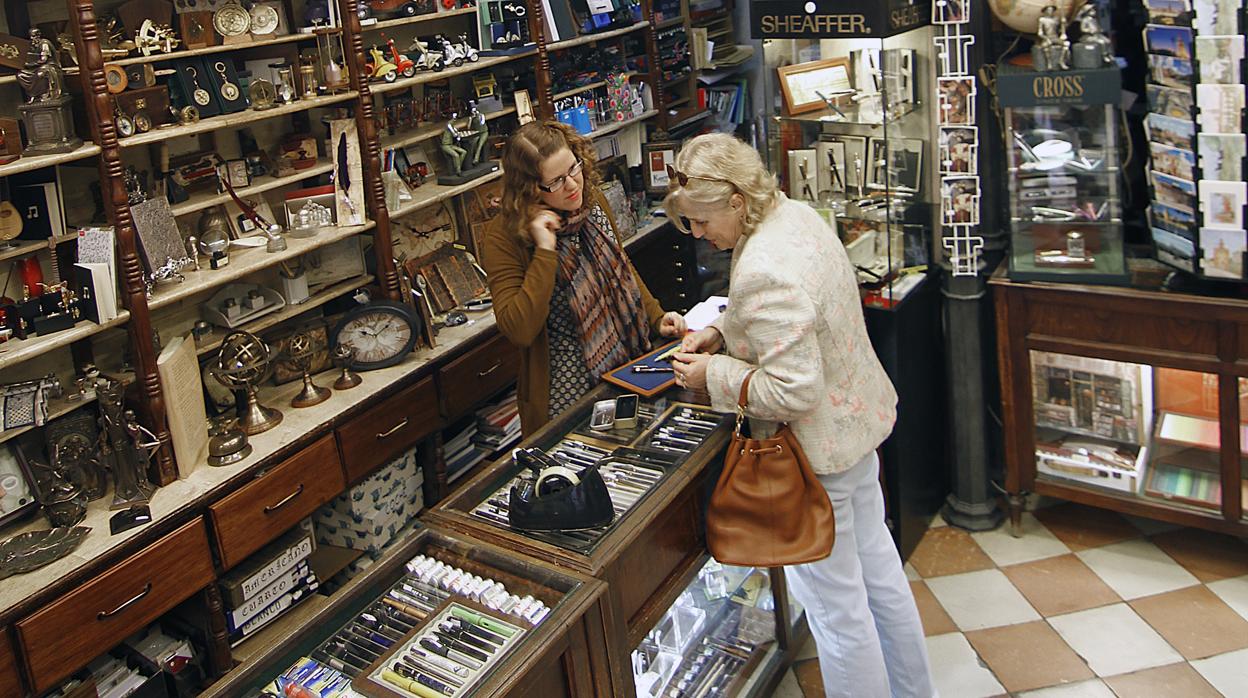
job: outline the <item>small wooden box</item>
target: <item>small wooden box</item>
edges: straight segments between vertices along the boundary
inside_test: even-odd
[[[121,113],[132,117],[139,112],[144,112],[151,120],[154,125],[164,124],[170,121],[171,115],[169,111],[170,101],[168,87],[164,85],[155,86],[126,91],[112,96],[117,108]]]
[[[220,44],[220,38],[213,28],[213,13],[209,11],[192,11],[180,13],[178,17],[178,35],[182,39],[184,47],[188,49],[196,49]]]
[[[11,118],[0,118],[0,164],[4,164],[20,158],[23,148],[22,137],[18,120]]]

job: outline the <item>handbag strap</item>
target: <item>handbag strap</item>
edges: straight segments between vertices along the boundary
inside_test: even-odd
[[[753,375],[757,369],[752,369],[746,374],[741,387],[736,413],[736,421],[734,431],[734,436],[741,437],[741,430],[745,417],[745,411],[748,406],[748,391],[750,382]]]

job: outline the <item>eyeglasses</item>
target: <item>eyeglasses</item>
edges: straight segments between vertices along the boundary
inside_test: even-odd
[[[537,185],[540,190],[547,193],[552,193],[565,187],[568,181],[580,175],[583,170],[583,161],[577,160],[573,166],[568,170],[567,174],[559,177],[547,184],[539,184]]]
[[[683,187],[687,186],[690,179],[697,179],[705,181],[721,182],[732,184],[731,180],[719,177],[712,177],[696,175],[691,175],[681,172],[668,163],[666,170],[669,177],[669,188],[672,181]]]

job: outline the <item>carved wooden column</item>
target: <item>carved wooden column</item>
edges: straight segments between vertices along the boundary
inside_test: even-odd
[[[642,0],[643,16],[647,22],[647,26],[644,31],[649,70],[646,76],[651,88],[654,108],[658,111],[658,122],[662,129],[666,129],[668,122],[668,113],[665,96],[665,92],[661,87],[662,70],[658,53],[658,45],[656,24],[653,6],[653,0]]]
[[[200,593],[206,610],[207,628],[207,673],[210,679],[218,679],[233,668],[233,659],[230,651],[223,598],[217,583],[211,583]]]
[[[359,0],[339,0],[344,46],[343,63],[347,66],[350,86],[359,94],[355,115],[360,142],[366,209],[376,226],[374,237],[374,251],[376,258],[378,283],[389,300],[400,300],[400,284],[394,260],[389,214],[385,204],[385,192],[381,177],[380,144],[373,106],[373,99],[363,72],[365,60],[359,16],[357,12]]]
[[[173,456],[156,361],[157,355],[143,274],[144,270],[137,251],[135,233],[124,183],[121,153],[113,118],[112,100],[106,85],[93,4],[90,0],[73,0],[70,16],[71,27],[77,49],[87,115],[91,123],[92,139],[103,149],[99,157],[102,193],[109,222],[114,227],[120,256],[123,301],[131,314],[127,326],[140,400],[137,413],[161,443],[149,469],[148,478],[159,485],[167,485],[178,478]]]
[[[535,95],[537,107],[535,116],[541,119],[555,119],[555,113],[552,96],[549,54],[544,29],[544,10],[541,2],[532,2],[529,20],[530,35],[534,38],[537,45],[536,68],[536,76],[537,95]]]

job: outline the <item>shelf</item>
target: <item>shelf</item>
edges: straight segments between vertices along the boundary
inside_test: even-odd
[[[14,73],[0,76],[0,85],[11,84],[17,85],[17,74]],[[75,76],[79,75],[79,69],[74,66],[63,67],[63,71],[66,76]]]
[[[215,270],[204,268],[198,271],[183,271],[184,282],[167,282],[159,286],[148,302],[149,309],[154,310],[192,296],[227,284],[250,274],[303,254],[372,229],[375,224],[371,221],[362,225],[341,227],[326,231],[309,238],[297,238],[286,236],[288,249],[275,253],[268,253],[263,247],[231,250],[229,266]]]
[[[236,190],[237,195],[242,198],[294,184],[313,177],[334,171],[334,164],[329,161],[284,177],[266,178],[259,184],[255,184]],[[186,201],[171,207],[175,218],[194,212],[232,201],[228,193],[215,193],[210,191],[196,194]]]
[[[467,14],[474,14],[478,11],[474,5],[473,7],[461,8],[450,11],[419,15],[411,17],[403,17],[379,21],[374,24],[367,25],[362,27],[362,32],[378,31],[403,26],[446,19]]]
[[[576,38],[554,42],[546,45],[547,53],[592,43],[625,35],[648,26],[648,21],[641,21],[629,26],[604,32],[583,35]]]
[[[703,69],[703,72],[707,71],[728,70],[737,68],[747,60],[754,56],[755,50],[752,45],[736,45],[729,57],[723,58],[717,61],[712,59]]]
[[[94,396],[85,399],[71,400],[63,398],[48,400],[48,413],[45,424],[61,417],[81,407],[94,403],[98,397]],[[28,426],[0,431],[0,443],[16,437],[33,429],[42,427]],[[70,385],[67,390],[74,388]]]
[[[86,142],[76,150],[66,153],[43,155],[24,155],[18,159],[8,164],[0,166],[0,177],[5,177],[50,166],[63,164],[91,157],[100,153],[102,148],[92,143]]]
[[[128,321],[130,316],[128,310],[121,310],[116,318],[106,323],[98,324],[85,320],[79,321],[74,327],[47,335],[30,336],[26,339],[12,339],[0,345],[0,369],[28,360],[52,350],[89,337],[106,329],[122,325]]]
[[[625,121],[617,122],[594,131],[589,134],[591,139],[597,139],[619,131],[632,125],[640,123],[658,114],[658,111],[653,109],[643,113],[642,115]]]
[[[358,92],[348,91],[340,94],[301,99],[290,104],[282,105],[266,110],[257,110],[249,109],[239,112],[206,118],[195,123],[171,128],[157,129],[118,140],[122,148],[170,140],[177,137],[194,135],[215,131],[224,127],[236,128],[244,125],[277,117],[341,103],[356,99]]]
[[[364,274],[327,286],[312,294],[301,304],[287,304],[279,310],[263,316],[253,321],[229,329],[217,327],[204,344],[197,343],[197,355],[203,356],[219,349],[224,332],[240,329],[256,334],[296,316],[319,307],[348,292],[371,283],[374,279],[372,274]],[[222,330],[219,334],[216,330]]]
[[[390,218],[395,219],[466,192],[486,183],[501,177],[503,172],[501,168],[481,177],[459,185],[452,186],[438,185],[435,180],[414,189],[414,200],[390,212]]]
[[[377,95],[410,88],[414,86],[483,70],[498,65],[520,59],[532,57],[537,55],[536,50],[523,53],[511,55],[488,57],[482,57],[476,62],[469,62],[458,68],[447,68],[441,71],[429,71],[421,72],[411,78],[401,78],[392,83],[380,82],[369,83],[370,94]]]
[[[686,96],[667,102],[666,106],[669,108],[673,108],[689,102],[691,97],[687,95]]]
[[[413,130],[399,133],[381,139],[380,146],[381,150],[405,147],[440,136],[447,123],[443,121],[421,126]],[[487,121],[503,117],[515,113],[515,107],[508,107],[498,111],[484,114]],[[457,126],[467,125],[467,118],[456,120]]]
[[[575,88],[562,92],[553,95],[551,99],[553,101],[567,98],[577,94],[605,86],[608,83],[603,79],[602,81],[597,81]],[[636,71],[626,71],[623,75],[628,78],[638,75]]]
[[[687,126],[710,116],[711,112],[708,110],[704,110],[685,118],[674,124],[668,125],[667,130],[669,131]]]
[[[0,244],[0,262],[29,255],[43,249],[48,249],[50,246],[48,241],[29,241],[15,240],[10,242],[14,243],[11,247],[6,244]]]
[[[626,249],[636,245],[657,231],[663,228],[670,222],[666,216],[653,215],[637,228],[637,230],[622,244]]]
[[[312,33],[295,33],[286,35],[243,43],[228,44],[181,50],[168,53],[157,53],[147,56],[137,56],[113,60],[104,60],[105,65],[111,64],[120,66],[160,62],[168,60],[176,60],[194,56],[207,55],[232,51],[287,44],[306,40],[310,41],[315,40],[316,35]]]
[[[666,29],[682,25],[685,20],[683,16],[679,16],[658,22],[655,26],[656,31],[660,31]]]

